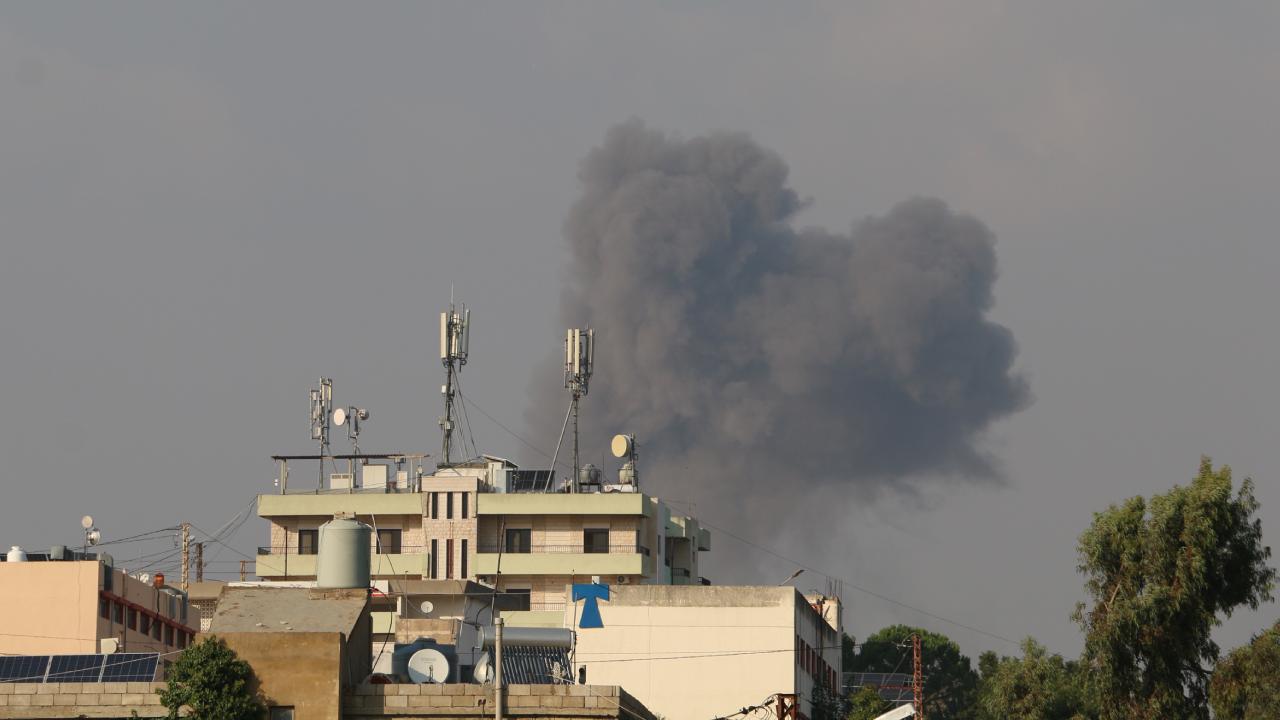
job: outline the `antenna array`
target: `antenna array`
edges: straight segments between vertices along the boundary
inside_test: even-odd
[[[440,314],[440,356],[442,364],[446,369],[446,383],[441,389],[445,399],[445,414],[440,418],[439,423],[442,433],[442,441],[441,466],[448,466],[451,461],[451,446],[452,434],[456,423],[454,405],[456,375],[467,362],[469,347],[470,312],[463,305],[459,311],[451,302],[449,310]]]
[[[332,400],[333,380],[322,376],[319,380],[319,387],[310,389],[311,438],[319,443],[320,455],[329,455],[329,446],[330,420],[332,409]]]
[[[576,492],[580,483],[579,428],[579,405],[581,398],[587,394],[594,364],[594,330],[589,327],[585,329],[567,329],[565,351],[564,386],[572,392],[571,411],[573,422],[573,472],[570,484],[571,491]]]

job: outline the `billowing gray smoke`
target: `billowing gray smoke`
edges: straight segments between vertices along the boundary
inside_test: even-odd
[[[978,219],[955,213],[937,199],[915,198],[856,224],[849,235],[793,228],[790,223],[803,204],[787,183],[788,168],[780,157],[739,133],[717,133],[686,140],[666,136],[635,121],[614,127],[580,165],[583,193],[565,222],[571,258],[562,310],[564,326],[597,328],[596,372],[583,407],[583,460],[599,463],[609,435],[624,431],[638,435],[643,485],[648,491],[676,498],[729,503],[737,510],[804,486],[836,484],[867,496],[909,476],[999,477],[995,464],[977,445],[986,427],[1029,402],[1028,386],[1011,370],[1017,350],[1010,330],[987,320],[997,268],[992,234]],[[529,415],[540,438],[558,430],[569,400],[554,370],[535,377],[535,404]]]

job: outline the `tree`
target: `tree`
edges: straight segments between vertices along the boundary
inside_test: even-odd
[[[1214,470],[1209,458],[1202,458],[1198,475],[1189,486],[1179,486],[1146,502],[1139,496],[1095,514],[1092,526],[1079,538],[1079,571],[1087,577],[1085,587],[1093,605],[1078,604],[1074,617],[1086,634],[1084,658],[1103,720],[1208,720],[1208,667],[1217,661],[1219,651],[1210,631],[1235,609],[1270,600],[1276,572],[1266,564],[1271,549],[1262,545],[1252,480],[1245,479],[1234,497],[1230,467]]]
[[[978,675],[972,668],[970,659],[960,652],[958,645],[943,635],[903,625],[894,625],[881,630],[866,639],[845,669],[850,672],[911,673],[911,657],[910,636],[918,633],[922,639],[925,711],[925,716],[931,720],[954,720],[972,717],[971,710],[976,697]]]
[[[1220,662],[1214,672],[1210,686],[1210,701],[1215,717],[1219,720],[1266,720],[1275,718],[1280,711],[1280,620],[1273,626],[1254,638],[1249,645],[1236,649]]]
[[[892,704],[880,697],[879,693],[874,687],[864,686],[849,696],[848,700],[850,708],[845,720],[872,720],[892,708]]]
[[[1022,643],[1023,654],[1021,658],[996,658],[994,653],[984,653],[980,660],[983,673],[979,699],[979,716],[985,720],[1002,720],[1006,718],[1018,718],[1022,720],[1067,720],[1089,716],[1083,678],[1077,663],[1064,661],[1060,655],[1049,655],[1043,646],[1029,638]]]
[[[252,672],[248,664],[242,660],[218,638],[211,636],[189,647],[168,670],[168,687],[158,691],[162,703],[168,710],[168,720],[179,719],[181,708],[188,707],[191,713],[185,717],[197,720],[257,720],[263,716],[262,705],[251,689]]]

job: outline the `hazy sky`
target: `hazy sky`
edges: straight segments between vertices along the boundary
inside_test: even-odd
[[[363,449],[436,452],[440,377],[434,326],[451,288],[474,309],[473,356],[463,380],[477,405],[520,432],[533,367],[563,339],[558,313],[567,255],[561,226],[578,193],[577,164],[614,124],[632,119],[687,138],[722,129],[745,131],[790,165],[790,185],[811,202],[798,223],[842,231],[915,195],[933,195],[982,220],[998,237],[994,319],[1012,329],[1035,403],[992,429],[984,444],[1004,464],[1005,484],[902,478],[921,494],[859,498],[828,491],[776,510],[777,527],[742,526],[703,503],[701,516],[869,589],[1014,640],[1032,633],[1058,652],[1077,653],[1080,634],[1067,617],[1081,594],[1074,539],[1107,504],[1190,480],[1202,452],[1257,479],[1266,537],[1280,539],[1277,355],[1275,205],[1280,183],[1279,9],[1270,4],[1139,3],[575,4],[33,3],[0,5],[0,454],[5,466],[0,542],[36,548],[79,538],[79,516],[92,512],[109,539],[187,521],[211,532],[272,484],[271,453],[310,451],[304,395],[320,374],[336,378],[336,402],[371,407]],[[860,638],[894,620],[950,633],[969,653],[1016,648],[846,588],[846,626]],[[757,562],[755,574],[712,579],[777,583],[795,568],[721,535],[712,555]],[[480,414],[470,418],[481,447],[535,464],[540,459]],[[1280,615],[1275,604],[1231,620],[1220,639],[1236,645]],[[246,554],[267,541],[265,523],[251,519],[231,543]],[[165,539],[115,551],[119,562],[167,548]],[[212,570],[230,575],[240,556],[222,550]],[[550,447],[559,428],[546,427],[529,440]],[[828,508],[816,526],[804,508]],[[798,585],[825,587],[811,572]]]

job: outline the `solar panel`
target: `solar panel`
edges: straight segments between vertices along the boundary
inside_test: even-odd
[[[100,680],[104,655],[54,655],[49,668],[48,681],[55,682],[96,682]]]
[[[49,664],[49,656],[2,656],[0,660],[0,682],[14,683],[19,682],[43,682],[44,676]]]
[[[102,677],[102,682],[150,682],[154,680],[159,657],[158,653],[123,653],[108,656],[103,668]]]
[[[846,694],[855,692],[866,685],[874,688],[882,699],[893,702],[909,702],[913,697],[911,686],[913,680],[911,675],[900,673],[855,672],[844,674]]]
[[[553,684],[573,684],[572,668],[568,655],[568,649],[548,646],[504,646],[502,656],[502,670],[505,683],[542,685]]]

